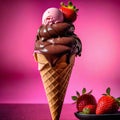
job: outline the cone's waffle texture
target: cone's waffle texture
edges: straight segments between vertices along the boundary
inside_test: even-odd
[[[52,116],[52,120],[59,120],[61,112],[64,99],[67,88],[69,81],[70,76],[71,74],[72,68],[74,64],[75,55],[72,55],[70,59],[70,64],[67,64],[66,61],[66,55],[63,56],[57,63],[55,67],[51,67],[49,63],[46,59],[42,54],[36,54],[35,57],[37,61],[39,66],[38,66],[40,70],[40,75],[41,73],[42,80],[46,94],[48,101],[49,106],[51,115]]]

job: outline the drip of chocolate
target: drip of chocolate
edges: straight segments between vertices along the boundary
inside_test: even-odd
[[[44,55],[49,62],[51,66],[54,66],[59,59],[59,58],[65,54],[68,56],[66,61],[69,65],[69,61],[70,57],[72,54],[81,55],[82,45],[80,40],[74,32],[74,25],[68,23],[62,22],[64,23],[58,23],[50,25],[44,25],[40,26],[39,30],[38,31],[34,49],[40,53]]]

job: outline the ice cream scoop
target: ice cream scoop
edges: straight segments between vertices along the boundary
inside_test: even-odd
[[[64,19],[63,14],[58,8],[49,8],[43,13],[42,20],[42,24],[47,25],[48,24],[52,24],[60,22],[63,22]]]

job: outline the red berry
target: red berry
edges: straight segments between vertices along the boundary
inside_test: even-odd
[[[96,110],[96,114],[104,114],[113,113],[117,112],[118,108],[119,108],[117,103],[115,99],[111,96],[102,96],[98,101],[98,102]]]
[[[91,91],[87,93],[86,94],[86,90],[87,89],[83,88],[82,93],[82,95],[79,94],[79,92],[77,92],[77,96],[72,96],[72,98],[75,102],[76,100],[76,106],[78,111],[81,112],[82,112],[83,108],[87,105],[91,104],[92,105],[96,105],[97,104],[96,101],[95,97],[90,93],[93,91]]]
[[[83,108],[82,113],[87,114],[94,114],[96,110],[96,105],[87,105]]]
[[[76,12],[79,10],[77,9],[76,8],[72,3],[73,2],[68,2],[68,5],[66,5],[63,3],[61,3],[61,5],[60,9],[62,12],[64,16],[65,21],[68,22],[74,22],[76,20],[77,16]]]
[[[77,108],[79,112],[82,112],[83,108],[87,105],[89,104],[94,105],[96,105],[96,101],[95,97],[91,94],[84,94],[80,96],[77,101]]]
[[[107,94],[103,94],[103,95],[98,101],[98,102],[96,110],[96,114],[107,114],[114,113],[118,111],[119,107],[118,103],[114,97],[110,95],[110,88],[107,88],[106,93]]]

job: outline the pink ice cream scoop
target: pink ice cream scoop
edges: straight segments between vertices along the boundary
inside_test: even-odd
[[[43,14],[42,20],[42,24],[47,25],[48,24],[52,24],[60,22],[63,22],[64,16],[63,18],[63,13],[57,8],[48,8]]]

